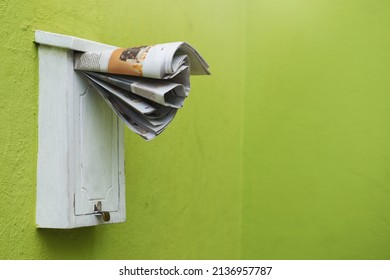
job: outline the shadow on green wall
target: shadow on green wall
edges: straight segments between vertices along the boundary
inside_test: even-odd
[[[99,252],[95,252],[96,244],[96,227],[84,227],[86,228],[81,228],[65,230],[57,229],[37,229],[36,234],[38,239],[41,244],[41,252],[43,258],[54,259],[75,259],[75,255],[79,259],[91,259],[93,255],[98,258],[103,258],[103,256],[99,256]]]

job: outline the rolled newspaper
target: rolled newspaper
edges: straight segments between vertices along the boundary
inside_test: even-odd
[[[83,71],[90,83],[99,93],[114,111],[126,124],[132,130],[147,140],[151,140],[161,133],[172,120],[178,109],[182,107],[190,91],[190,75],[209,75],[208,64],[194,48],[185,42],[174,42],[164,44],[127,48],[121,48],[99,52],[81,53],[75,53],[75,69]]]

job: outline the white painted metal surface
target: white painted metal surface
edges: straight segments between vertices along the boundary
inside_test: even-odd
[[[39,45],[39,94],[38,147],[37,193],[37,202],[36,217],[37,227],[48,228],[70,228],[120,222],[125,221],[125,193],[123,125],[100,96],[88,83],[82,74],[73,70],[73,57],[74,51],[93,51],[115,47],[69,36],[39,31],[36,31],[36,41]],[[102,211],[110,212],[110,221],[104,222],[101,215],[96,215],[95,206],[101,200]]]

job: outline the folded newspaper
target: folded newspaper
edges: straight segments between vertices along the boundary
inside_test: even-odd
[[[175,42],[163,44],[119,49],[96,52],[79,53],[75,55],[75,69],[83,71],[89,82],[99,93],[113,110],[124,122],[130,129],[147,140],[151,140],[161,133],[173,119],[177,112],[183,105],[190,92],[190,75],[209,75],[208,64],[194,48],[185,42]]]

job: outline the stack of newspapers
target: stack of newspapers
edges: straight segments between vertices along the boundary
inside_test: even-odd
[[[147,140],[151,140],[161,133],[173,119],[177,112],[183,105],[190,92],[190,75],[209,75],[208,64],[196,50],[188,44],[183,42],[175,42],[148,46],[115,49],[101,52],[81,53],[75,54],[75,69],[83,71],[89,82],[99,93],[118,116],[123,120],[127,127]]]

